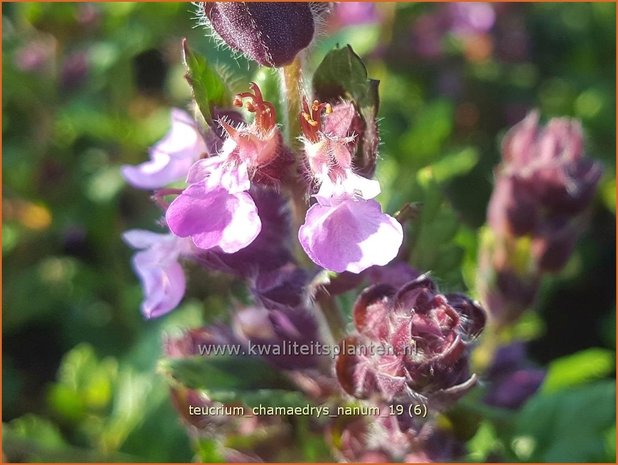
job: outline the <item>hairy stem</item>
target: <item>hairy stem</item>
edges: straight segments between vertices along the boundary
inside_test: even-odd
[[[292,63],[281,68],[281,102],[284,109],[284,123],[286,140],[289,146],[298,154],[302,148],[298,139],[301,134],[301,130],[299,118],[301,111],[301,106],[303,90],[303,78],[302,69],[303,51],[297,55]],[[307,186],[300,174],[299,163],[299,157],[297,156],[291,171],[291,179],[286,183],[290,193],[293,225],[295,231],[304,223],[305,215],[308,208],[308,203],[306,198]],[[335,344],[345,335],[345,323],[336,301],[328,295],[324,295],[318,298],[318,304],[323,316],[323,322],[328,329]],[[298,243],[296,241],[297,247],[296,256],[301,264],[313,265]]]
[[[298,149],[298,142],[297,138],[300,134],[300,128],[299,117],[301,108],[302,88],[302,75],[301,54],[299,54],[292,63],[281,68],[281,93],[282,105],[285,109],[284,120],[287,144],[294,149]]]

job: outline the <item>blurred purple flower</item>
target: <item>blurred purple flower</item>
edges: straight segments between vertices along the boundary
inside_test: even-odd
[[[65,60],[62,66],[61,77],[61,85],[64,89],[68,89],[70,90],[79,87],[87,76],[89,71],[88,54],[82,51],[83,52],[76,52],[68,56]]]
[[[543,129],[538,126],[538,112],[532,112],[505,135],[503,142],[503,163],[498,175],[495,189],[488,208],[488,223],[499,235],[516,236],[530,235],[533,241],[532,252],[541,271],[557,271],[563,267],[571,254],[581,227],[581,214],[591,203],[602,173],[600,163],[584,157],[582,129],[578,121],[562,118],[553,118]]]
[[[493,5],[481,2],[460,2],[456,3],[450,3],[444,6],[448,9],[451,25],[451,32],[459,36],[472,34],[483,33],[490,31],[494,25],[496,16]]]
[[[172,109],[171,116],[171,129],[163,139],[150,149],[150,160],[136,166],[123,165],[122,174],[129,183],[135,187],[143,189],[156,189],[185,178],[192,164],[207,152],[206,144],[198,129],[197,124],[189,114],[179,109]]]
[[[377,23],[381,20],[381,16],[375,3],[371,2],[341,2],[336,4],[330,20],[336,28],[366,24],[370,24]]]
[[[141,306],[142,313],[147,318],[155,318],[167,313],[176,308],[184,296],[185,288],[185,274],[178,260],[180,256],[191,253],[191,245],[187,241],[170,234],[161,234],[143,230],[131,230],[124,233],[123,237],[126,243],[132,247],[139,250],[134,256],[132,261],[134,269],[141,281],[144,293],[144,299]]]
[[[14,57],[14,63],[17,68],[23,72],[40,73],[48,70],[52,63],[55,52],[55,39],[51,38],[47,39],[42,38],[32,40],[16,50]]]
[[[494,6],[488,3],[474,2],[464,2],[440,5],[430,11],[419,16],[413,25],[411,34],[413,48],[421,56],[428,59],[436,59],[442,57],[444,53],[444,42],[450,33],[457,40],[463,41],[467,48],[471,48],[473,54],[468,53],[472,59],[482,58],[486,53],[487,44],[485,40],[473,40],[482,38],[493,28],[496,17]],[[472,50],[480,46],[480,50]]]
[[[319,357],[316,351],[310,352],[311,347],[319,343],[317,323],[313,315],[304,309],[289,309],[269,310],[258,307],[248,307],[237,312],[234,316],[234,328],[241,340],[256,345],[268,347],[268,353],[260,354],[276,367],[288,370],[295,370],[311,368],[317,365]],[[301,347],[305,348],[307,353],[300,352]]]
[[[526,360],[525,347],[523,343],[518,342],[501,348],[497,350],[492,363],[486,374],[489,387],[484,400],[489,405],[513,410],[518,409],[537,391],[544,381],[546,374],[546,370],[530,367],[530,363]]]

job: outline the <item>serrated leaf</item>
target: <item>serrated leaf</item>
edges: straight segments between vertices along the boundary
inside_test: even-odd
[[[208,62],[205,57],[197,54],[189,48],[188,42],[185,38],[183,41],[183,60],[187,69],[186,78],[193,91],[193,95],[197,105],[204,119],[209,125],[213,125],[213,112],[215,107],[223,108],[229,106],[231,102],[231,97],[224,81],[212,66]]]
[[[558,391],[562,389],[605,377],[611,374],[614,369],[614,353],[610,350],[599,348],[591,348],[572,355],[559,358],[551,363],[542,390],[548,393]]]

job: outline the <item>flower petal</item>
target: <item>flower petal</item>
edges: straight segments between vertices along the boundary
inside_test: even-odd
[[[228,197],[233,197],[223,188],[208,190],[203,184],[192,184],[170,204],[166,212],[166,222],[172,232],[181,237],[186,237],[204,233],[211,233],[220,237],[222,231],[231,220],[233,210],[226,208]]]
[[[186,180],[187,184],[194,184],[207,181],[211,176],[213,172],[221,168],[226,159],[219,156],[214,156],[203,159],[201,159],[192,164],[188,172]]]
[[[172,202],[166,213],[166,220],[169,227],[175,234],[181,237],[191,236],[195,245],[200,248],[207,250],[219,246],[225,253],[233,253],[245,247],[255,239],[261,230],[261,224],[255,204],[249,194],[243,192],[232,194],[223,188],[209,190],[203,184],[195,184],[190,186]]]
[[[123,239],[127,244],[136,249],[145,249],[159,243],[169,237],[169,234],[158,233],[150,232],[152,231],[133,229],[135,230],[129,230],[122,234]]]
[[[385,265],[395,258],[403,240],[402,226],[393,218],[381,212],[380,205],[374,200],[361,201],[348,198],[332,206],[324,206],[318,203],[312,206],[307,213],[305,222],[299,230],[299,239],[304,249],[313,261],[324,268],[337,272],[349,271],[357,274],[373,265]]]
[[[169,312],[178,306],[184,295],[186,284],[184,272],[180,264],[176,260],[163,265],[154,263],[151,249],[137,253],[133,260],[134,267],[142,283],[145,297],[141,307],[143,315],[147,318],[155,318]]]
[[[164,138],[153,147],[150,152],[150,160],[136,166],[126,165],[122,166],[122,174],[129,183],[138,188],[147,189],[159,188],[176,181],[182,180],[194,161],[198,159],[207,149],[205,142],[198,130],[196,124],[186,112],[176,109],[172,109],[172,125],[170,130]]]
[[[252,198],[248,193],[242,192],[235,195],[235,202],[228,202],[229,207],[233,209],[233,214],[231,220],[224,230],[220,241],[218,245],[224,253],[234,253],[244,248],[253,242],[261,231],[261,221],[258,215],[257,208]]]

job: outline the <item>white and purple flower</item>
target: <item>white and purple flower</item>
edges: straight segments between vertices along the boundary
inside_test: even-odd
[[[380,193],[379,183],[356,174],[353,170],[350,146],[354,141],[354,137],[347,134],[355,114],[355,109],[351,103],[340,103],[333,109],[330,105],[314,101],[311,107],[305,102],[301,120],[304,135],[303,142],[309,170],[321,188],[314,197],[318,201],[308,209],[305,220],[299,231],[299,240],[304,250],[315,263],[326,269],[337,272],[349,271],[357,274],[374,265],[385,265],[395,258],[403,241],[403,231],[401,225],[392,217],[383,213],[379,203],[372,199]],[[321,131],[321,113],[324,109],[328,118],[336,118]]]
[[[208,250],[217,248],[226,253],[234,253],[251,244],[261,231],[261,221],[254,201],[248,192],[251,186],[250,179],[257,169],[270,164],[278,157],[282,141],[280,132],[276,125],[276,116],[272,104],[264,101],[257,85],[251,84],[252,93],[239,94],[235,100],[235,105],[242,106],[243,99],[247,99],[247,109],[255,113],[255,120],[252,125],[235,128],[224,121],[220,122],[228,136],[217,156],[199,160],[190,167],[187,177],[188,187],[170,204],[166,212],[166,222],[172,232],[181,237],[190,237],[198,248]]]
[[[184,296],[186,284],[184,272],[178,260],[180,256],[190,254],[192,249],[190,241],[168,234],[156,233],[144,230],[130,230],[124,233],[123,238],[127,244],[138,250],[132,261],[134,269],[141,281],[144,293],[144,299],[141,306],[142,313],[147,318],[155,318],[163,315],[176,308]]]
[[[195,122],[188,113],[179,109],[172,109],[171,116],[171,128],[164,138],[150,149],[150,160],[137,166],[127,165],[122,166],[122,174],[129,183],[135,187],[143,189],[156,189],[184,179],[192,164],[207,152],[206,142],[200,133]]]

